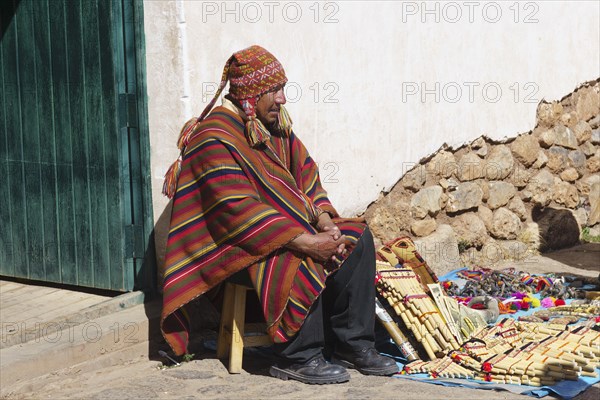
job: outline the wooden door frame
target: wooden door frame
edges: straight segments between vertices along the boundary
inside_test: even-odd
[[[154,244],[152,239],[153,221],[148,114],[148,101],[146,83],[145,48],[143,2],[138,0],[111,0],[116,7],[112,7],[113,31],[116,35],[112,50],[114,58],[115,90],[120,100],[123,94],[126,101],[125,115],[135,115],[135,140],[131,141],[126,126],[123,150],[121,161],[130,175],[135,175],[135,180],[125,175],[121,175],[121,195],[126,195],[122,200],[129,199],[120,215],[116,216],[121,222],[123,234],[123,242],[119,245],[124,247],[121,260],[124,269],[121,290],[127,291],[137,289],[152,291],[156,288],[156,266]],[[3,19],[9,21],[14,18],[22,0],[11,0],[14,7],[14,14]],[[115,119],[120,122],[123,118],[124,109],[117,104]],[[135,90],[132,97],[126,93],[128,82],[133,82]],[[9,24],[2,24],[2,37]],[[129,104],[129,99],[134,99],[133,103]],[[123,130],[119,122],[117,128]]]
[[[143,254],[136,254],[136,265],[133,288],[152,292],[156,291],[156,271],[157,267],[154,243],[152,232],[154,227],[152,200],[152,189],[148,106],[146,60],[146,54],[144,28],[144,10],[143,1],[135,0],[122,0],[124,3],[128,1],[132,3],[133,9],[133,32],[134,36],[136,88],[139,141],[140,171],[141,209],[139,214],[143,220],[139,221],[142,227],[142,244]]]

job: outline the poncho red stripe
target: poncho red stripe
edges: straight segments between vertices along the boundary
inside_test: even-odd
[[[310,307],[324,288],[327,272],[321,264],[288,250],[284,246],[301,233],[316,233],[311,223],[316,217],[318,207],[338,217],[321,185],[317,167],[300,141],[292,132],[289,137],[272,136],[271,141],[261,148],[251,148],[245,138],[243,119],[224,107],[217,107],[203,122],[191,138],[184,155],[173,206],[167,249],[164,279],[161,327],[164,337],[177,355],[187,352],[189,325],[183,306],[243,268],[247,268],[262,306],[269,333],[274,342],[285,342],[298,331]],[[352,246],[363,233],[364,223],[336,218],[336,222]]]

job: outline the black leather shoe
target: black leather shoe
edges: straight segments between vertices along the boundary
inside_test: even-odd
[[[394,360],[378,353],[373,347],[370,348],[364,348],[358,351],[344,352],[336,351],[332,357],[333,362],[348,368],[354,368],[363,374],[368,375],[392,375],[400,371]]]
[[[345,382],[349,380],[350,376],[344,367],[326,362],[322,356],[318,356],[307,362],[302,364],[291,364],[285,367],[276,365],[270,368],[270,374],[275,377],[285,380],[292,379],[309,384],[328,384]]]

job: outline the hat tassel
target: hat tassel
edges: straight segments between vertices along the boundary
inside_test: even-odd
[[[282,105],[280,107],[278,122],[278,125],[279,131],[285,134],[285,136],[289,137],[291,132],[292,126],[292,120],[286,108]]]
[[[246,125],[246,134],[248,142],[251,147],[255,147],[265,142],[270,138],[270,134],[260,120],[255,117],[250,117]]]
[[[179,157],[170,167],[166,172],[164,181],[163,185],[162,194],[170,199],[174,197],[176,190],[178,178],[181,170],[181,157]]]
[[[196,130],[200,122],[199,118],[194,117],[187,121],[186,123],[182,128],[177,142],[177,146],[180,151],[180,155],[176,161],[170,166],[165,175],[162,193],[169,198],[173,198],[176,191],[177,183],[181,168],[182,157],[186,147],[187,146],[192,135]]]

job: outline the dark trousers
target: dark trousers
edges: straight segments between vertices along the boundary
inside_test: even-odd
[[[367,228],[354,249],[339,269],[327,278],[325,288],[321,295],[313,305],[300,330],[289,342],[281,344],[274,344],[274,350],[278,355],[292,362],[303,363],[319,355],[323,354],[327,357],[336,350],[348,351],[361,349],[365,347],[374,347],[374,332],[375,310],[374,301],[376,294],[374,281],[375,277],[375,253],[372,234]]]

